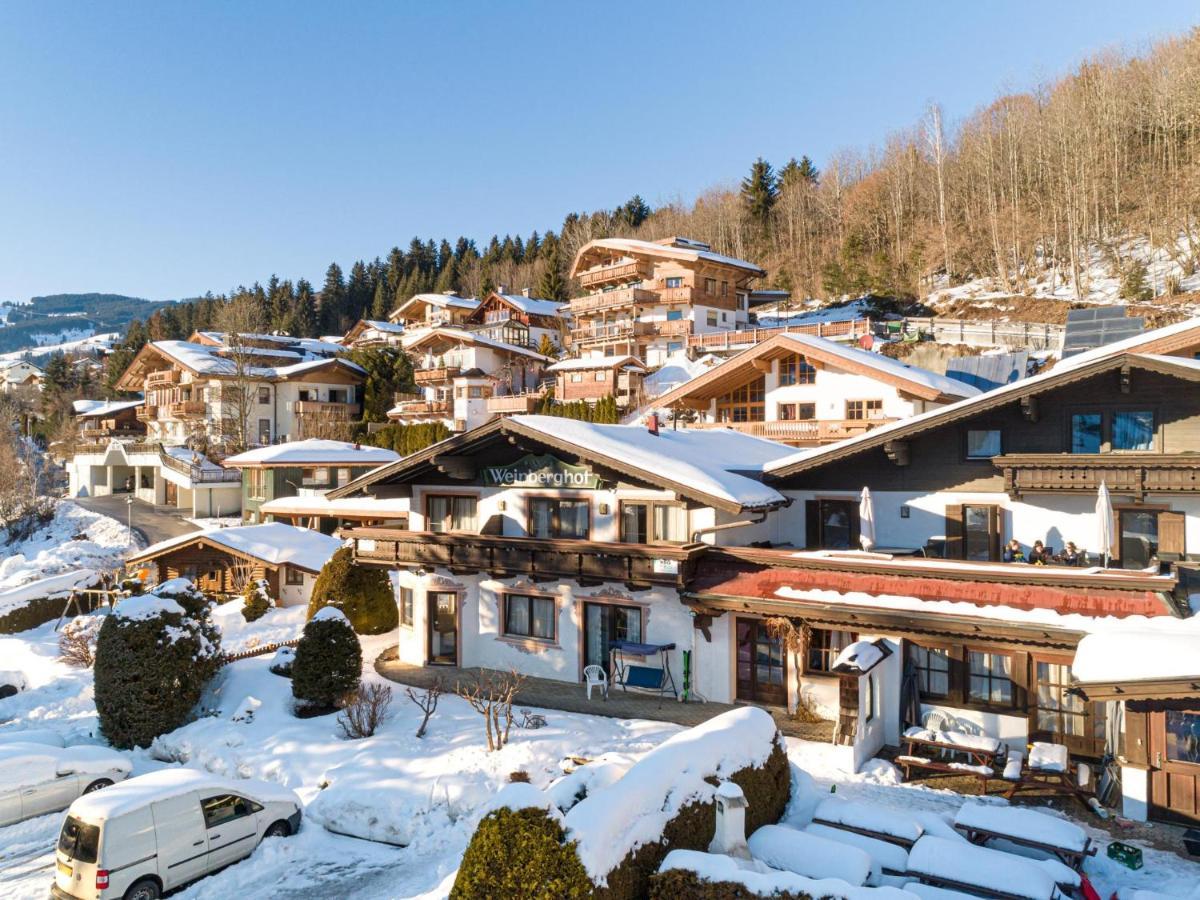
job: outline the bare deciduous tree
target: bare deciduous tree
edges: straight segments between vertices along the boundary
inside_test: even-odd
[[[337,719],[338,724],[347,739],[358,739],[373,736],[389,715],[392,693],[390,686],[373,683],[360,685],[344,702],[342,710]]]
[[[251,430],[251,416],[255,409],[258,388],[264,382],[254,374],[262,359],[252,344],[254,335],[262,333],[266,326],[265,310],[252,298],[248,296],[226,302],[216,314],[216,326],[223,334],[224,347],[219,354],[227,361],[227,372],[223,373],[219,395],[220,409],[220,439],[226,450],[236,453],[250,446],[254,436]]]
[[[455,692],[484,717],[488,751],[500,750],[507,744],[513,720],[512,708],[515,696],[526,677],[513,669],[506,672],[483,670],[470,682],[456,684]]]
[[[422,721],[416,732],[416,737],[421,738],[425,735],[429,721],[435,712],[444,687],[442,680],[438,676],[428,688],[418,692],[411,687],[406,687],[406,693],[409,698],[423,713]]]

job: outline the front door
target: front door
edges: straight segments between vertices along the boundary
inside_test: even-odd
[[[164,480],[164,486],[165,490],[164,497],[165,504],[173,506],[178,505],[178,486],[173,482],[169,480]]]
[[[585,665],[600,665],[611,678],[610,663],[610,642],[615,640],[642,642],[642,622],[640,607],[588,602],[584,607],[584,645]]]
[[[738,618],[736,622],[737,644],[737,676],[736,695],[738,699],[770,705],[787,706],[787,659],[781,641],[770,636],[762,620]]]
[[[1167,709],[1150,712],[1149,733],[1151,776],[1151,804],[1154,817],[1193,826],[1200,825],[1200,709]]]
[[[453,592],[430,592],[428,596],[429,656],[429,664],[458,665],[458,594]]]

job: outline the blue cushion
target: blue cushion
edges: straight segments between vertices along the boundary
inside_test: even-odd
[[[660,689],[663,681],[663,669],[632,665],[625,668],[623,683],[627,686],[645,688]]]

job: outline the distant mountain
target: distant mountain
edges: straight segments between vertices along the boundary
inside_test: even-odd
[[[143,319],[168,304],[118,294],[96,293],[60,294],[34,297],[23,303],[6,303],[0,306],[0,353],[26,350],[37,356],[39,347],[58,344],[106,332],[124,332],[133,318]]]

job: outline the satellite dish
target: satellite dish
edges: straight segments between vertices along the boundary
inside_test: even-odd
[[[870,351],[873,348],[874,338],[872,334],[866,333],[859,337],[858,342],[861,349]]]

